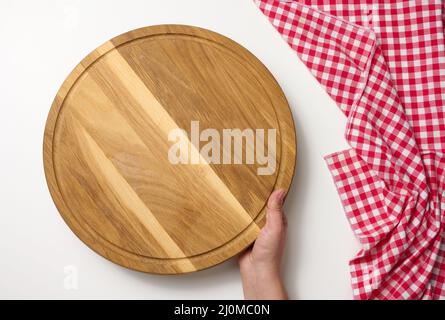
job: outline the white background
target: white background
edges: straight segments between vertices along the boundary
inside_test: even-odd
[[[196,25],[221,33],[240,43],[256,55],[272,72],[282,87],[292,108],[298,137],[298,155],[296,173],[293,186],[287,198],[286,209],[289,221],[289,236],[284,268],[285,280],[291,299],[350,299],[352,295],[349,282],[348,260],[354,256],[359,247],[345,218],[332,180],[322,157],[327,154],[347,147],[343,137],[345,119],[336,106],[251,0],[243,0],[95,1],[36,1],[0,0],[0,107],[1,115],[0,138],[0,298],[47,298],[66,299],[70,298],[195,299],[234,299],[243,298],[236,258],[213,268],[186,276],[158,276],[139,273],[114,265],[94,253],[76,238],[60,217],[49,195],[44,176],[42,154],[42,144],[45,121],[53,98],[64,79],[79,61],[96,47],[112,37],[132,29],[150,25],[170,23]],[[64,286],[65,268],[72,265],[78,269],[78,290],[67,290]]]

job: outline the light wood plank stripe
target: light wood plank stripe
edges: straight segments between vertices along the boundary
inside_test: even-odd
[[[110,71],[113,72],[122,85],[131,95],[151,119],[160,129],[166,137],[170,131],[179,127],[175,121],[171,117],[165,109],[135,72],[125,59],[117,50],[113,50],[104,56],[104,60],[107,64]],[[219,197],[229,205],[233,211],[227,214],[236,213],[244,220],[246,224],[254,223],[252,218],[225,184],[202,156],[188,138],[189,145],[191,152],[191,156],[199,158],[201,163],[193,166],[198,166],[202,169],[203,175],[209,185],[215,193],[215,197]],[[255,224],[256,229],[260,229]],[[106,46],[109,48],[112,44]]]
[[[150,210],[140,198],[137,194],[108,158],[100,147],[81,124],[78,128],[92,157],[95,161],[95,167],[99,169],[117,198],[123,204],[129,209],[152,235],[156,238],[159,245],[169,256],[186,256],[181,249],[169,235]],[[184,271],[191,271],[196,270],[193,264],[187,259],[182,259],[179,263],[179,267]]]

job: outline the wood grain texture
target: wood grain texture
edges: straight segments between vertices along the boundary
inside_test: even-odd
[[[85,243],[99,254],[120,265],[140,271],[164,274],[186,273],[213,266],[237,254],[254,241],[264,223],[265,205],[268,197],[275,188],[289,188],[294,172],[296,153],[296,138],[291,112],[282,91],[270,73],[258,59],[232,40],[211,31],[195,27],[176,25],[162,25],[138,29],[119,36],[107,42],[88,55],[70,74],[58,92],[48,116],[44,140],[44,165],[49,190],[60,213],[73,232]],[[210,127],[220,131],[229,128],[277,129],[276,159],[278,167],[272,175],[257,175],[258,164],[218,164],[206,162],[199,154],[199,147],[189,142],[190,153],[201,159],[200,164],[170,164],[167,152],[172,145],[167,136],[172,129],[181,128],[190,133],[191,120],[199,122],[201,131]]]

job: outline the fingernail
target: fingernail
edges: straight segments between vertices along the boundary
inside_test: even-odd
[[[279,192],[278,199],[280,204],[282,205],[284,201],[286,193],[287,192],[283,189],[282,188]]]

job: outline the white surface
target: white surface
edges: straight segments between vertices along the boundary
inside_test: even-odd
[[[77,239],[61,219],[49,195],[44,176],[42,156],[42,144],[45,121],[53,98],[64,79],[78,62],[98,45],[119,34],[143,26],[168,23],[187,24],[204,27],[230,37],[254,53],[272,72],[282,87],[292,107],[298,135],[298,154],[296,174],[291,192],[287,198],[286,209],[289,221],[289,236],[284,270],[286,282],[291,297],[297,299],[351,299],[347,261],[356,253],[358,246],[348,225],[329,173],[322,156],[348,147],[343,138],[345,119],[339,110],[251,0],[104,1],[34,1],[0,0],[0,74],[1,96],[0,221],[0,298],[61,298],[212,299],[234,299],[243,298],[236,258],[205,271],[183,276],[154,276],[131,271],[112,264],[94,253]],[[74,265],[78,271],[78,290],[68,290],[64,288],[65,266]]]

